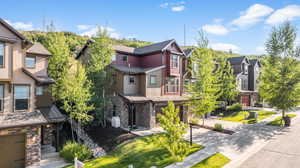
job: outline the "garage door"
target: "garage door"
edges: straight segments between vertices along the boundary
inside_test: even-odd
[[[250,106],[250,96],[248,95],[245,95],[241,96],[242,101],[242,105],[245,106]]]
[[[25,166],[25,135],[21,134],[22,135],[14,135],[4,136],[0,136],[0,168],[24,168]]]

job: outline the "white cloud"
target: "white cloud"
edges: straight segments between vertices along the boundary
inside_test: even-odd
[[[176,6],[171,8],[172,11],[177,12],[183,11],[185,8],[186,7],[182,5],[180,6]]]
[[[80,30],[87,30],[91,28],[93,26],[89,25],[77,25],[77,29]]]
[[[269,17],[266,21],[266,23],[271,24],[278,24],[282,23],[286,21],[290,21],[296,19],[296,18],[300,18],[300,5],[290,5],[283,8],[277,10],[270,16]]]
[[[31,23],[17,22],[12,22],[8,20],[4,20],[13,27],[18,30],[24,30],[28,31],[29,30],[33,30],[33,24]]]
[[[259,46],[255,48],[255,54],[261,55],[266,53],[265,48],[266,47],[260,46]]]
[[[233,44],[225,43],[213,43],[215,44],[211,44],[210,47],[215,50],[224,51],[229,52],[231,49],[231,51],[236,53],[236,52],[240,51],[240,48],[237,46]]]
[[[260,4],[255,4],[251,6],[247,9],[248,10],[242,12],[239,18],[236,19],[231,22],[231,24],[239,27],[243,27],[254,24],[260,21],[266,16],[270,15],[273,11],[273,9],[268,6]]]
[[[163,8],[170,8],[171,10],[171,11],[175,12],[179,12],[185,10],[185,1],[181,1],[177,2],[167,2],[160,4],[160,7]]]
[[[215,23],[220,23],[224,20],[220,18],[216,18],[212,21]]]
[[[205,31],[205,32],[217,35],[225,35],[230,31],[227,28],[222,25],[218,24],[207,24],[203,26],[202,27],[203,31]]]
[[[96,26],[91,26],[88,30],[81,33],[80,34],[81,36],[85,36],[92,37],[96,35],[97,35],[97,34],[100,28],[100,31],[107,31],[108,35],[113,38],[117,38],[117,39],[121,38],[121,35],[115,31],[116,30],[110,27]]]

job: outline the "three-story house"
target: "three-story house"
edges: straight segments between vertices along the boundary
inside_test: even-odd
[[[40,162],[41,156],[41,145],[51,144],[54,139],[53,131],[57,124],[65,120],[63,116],[52,103],[51,96],[49,92],[48,86],[54,82],[47,74],[48,58],[52,54],[44,48],[41,44],[29,42],[25,37],[9,25],[4,20],[0,19],[0,152],[0,167],[6,168],[25,167],[33,165]]]

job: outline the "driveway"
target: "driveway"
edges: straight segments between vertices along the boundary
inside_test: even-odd
[[[293,126],[289,128],[285,128],[285,133],[277,136],[273,139],[265,146],[260,150],[244,162],[242,164],[239,168],[299,168],[300,164],[300,119],[298,119],[293,122],[292,121]]]

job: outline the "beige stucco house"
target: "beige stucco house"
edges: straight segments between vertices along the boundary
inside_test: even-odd
[[[6,168],[25,167],[39,163],[41,156],[41,145],[52,144],[55,139],[53,133],[54,128],[61,122],[64,121],[64,117],[52,103],[51,97],[48,86],[54,82],[47,74],[48,59],[52,54],[44,48],[41,44],[29,42],[24,36],[7,24],[4,20],[0,19],[0,159],[0,167]]]

